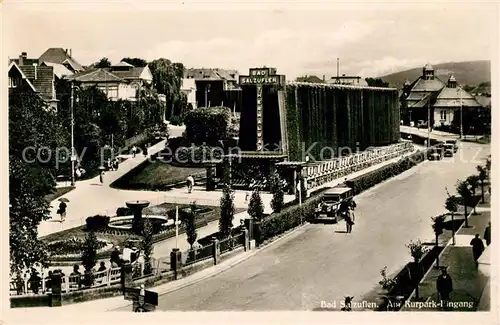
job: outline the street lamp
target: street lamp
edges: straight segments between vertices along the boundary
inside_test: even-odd
[[[208,104],[208,92],[210,92],[211,84],[208,83],[205,87],[205,107],[209,107]]]
[[[463,89],[459,86],[458,85],[458,90],[460,98],[460,139],[462,139],[463,135],[463,116],[462,93],[461,89]]]
[[[71,104],[70,108],[71,118],[71,186],[75,186],[75,166],[76,156],[74,144],[74,88],[80,89],[79,87],[74,85],[74,79],[71,83]]]

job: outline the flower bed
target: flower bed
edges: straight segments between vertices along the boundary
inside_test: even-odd
[[[50,259],[54,261],[71,260],[80,260],[85,240],[80,238],[70,238],[72,239],[54,241],[47,244],[47,249],[50,255]],[[114,246],[110,243],[102,240],[98,240],[97,242],[98,252],[98,257],[102,258],[107,256],[110,250]]]

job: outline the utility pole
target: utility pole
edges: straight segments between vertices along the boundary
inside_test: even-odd
[[[71,85],[71,108],[70,106],[71,114],[71,186],[75,186],[75,162],[76,156],[75,158],[74,137],[74,82],[72,82]]]
[[[427,143],[427,147],[430,147],[430,141],[431,123],[431,111],[430,102],[431,102],[430,98],[430,94],[429,93],[428,108],[428,130]]]
[[[458,92],[459,90],[460,102],[460,139],[464,138],[463,137],[463,113],[462,96],[461,88],[459,85]]]

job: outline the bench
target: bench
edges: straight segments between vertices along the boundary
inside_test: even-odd
[[[108,284],[110,285],[112,283],[120,282],[121,278],[121,268],[114,268],[109,270],[108,279]]]
[[[106,284],[108,277],[109,270],[102,270],[104,271],[95,272],[94,275],[94,284],[95,286],[99,286],[105,284]]]

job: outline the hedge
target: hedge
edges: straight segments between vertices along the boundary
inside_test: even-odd
[[[322,191],[318,191],[315,196],[311,196],[303,202],[301,206],[295,205],[284,208],[280,213],[273,213],[259,223],[256,223],[255,238],[258,244],[260,244],[266,240],[285,232],[300,225],[302,221],[308,220],[314,217],[314,213],[316,206],[323,200],[322,193],[328,189],[323,189]]]
[[[378,169],[368,173],[347,181],[346,184],[349,187],[353,189],[353,194],[356,195],[394,176],[398,175],[407,170],[417,165],[425,160],[426,151],[419,151],[411,155],[403,158],[399,161],[382,167]]]
[[[89,231],[96,231],[105,230],[107,227],[109,223],[110,217],[102,215],[97,215],[86,218],[86,229]]]
[[[231,122],[231,110],[225,107],[210,107],[208,108],[204,107],[188,112],[185,117],[186,133],[186,138],[189,143],[193,143],[199,145],[206,142],[209,145],[216,145],[221,140],[229,138]]]

